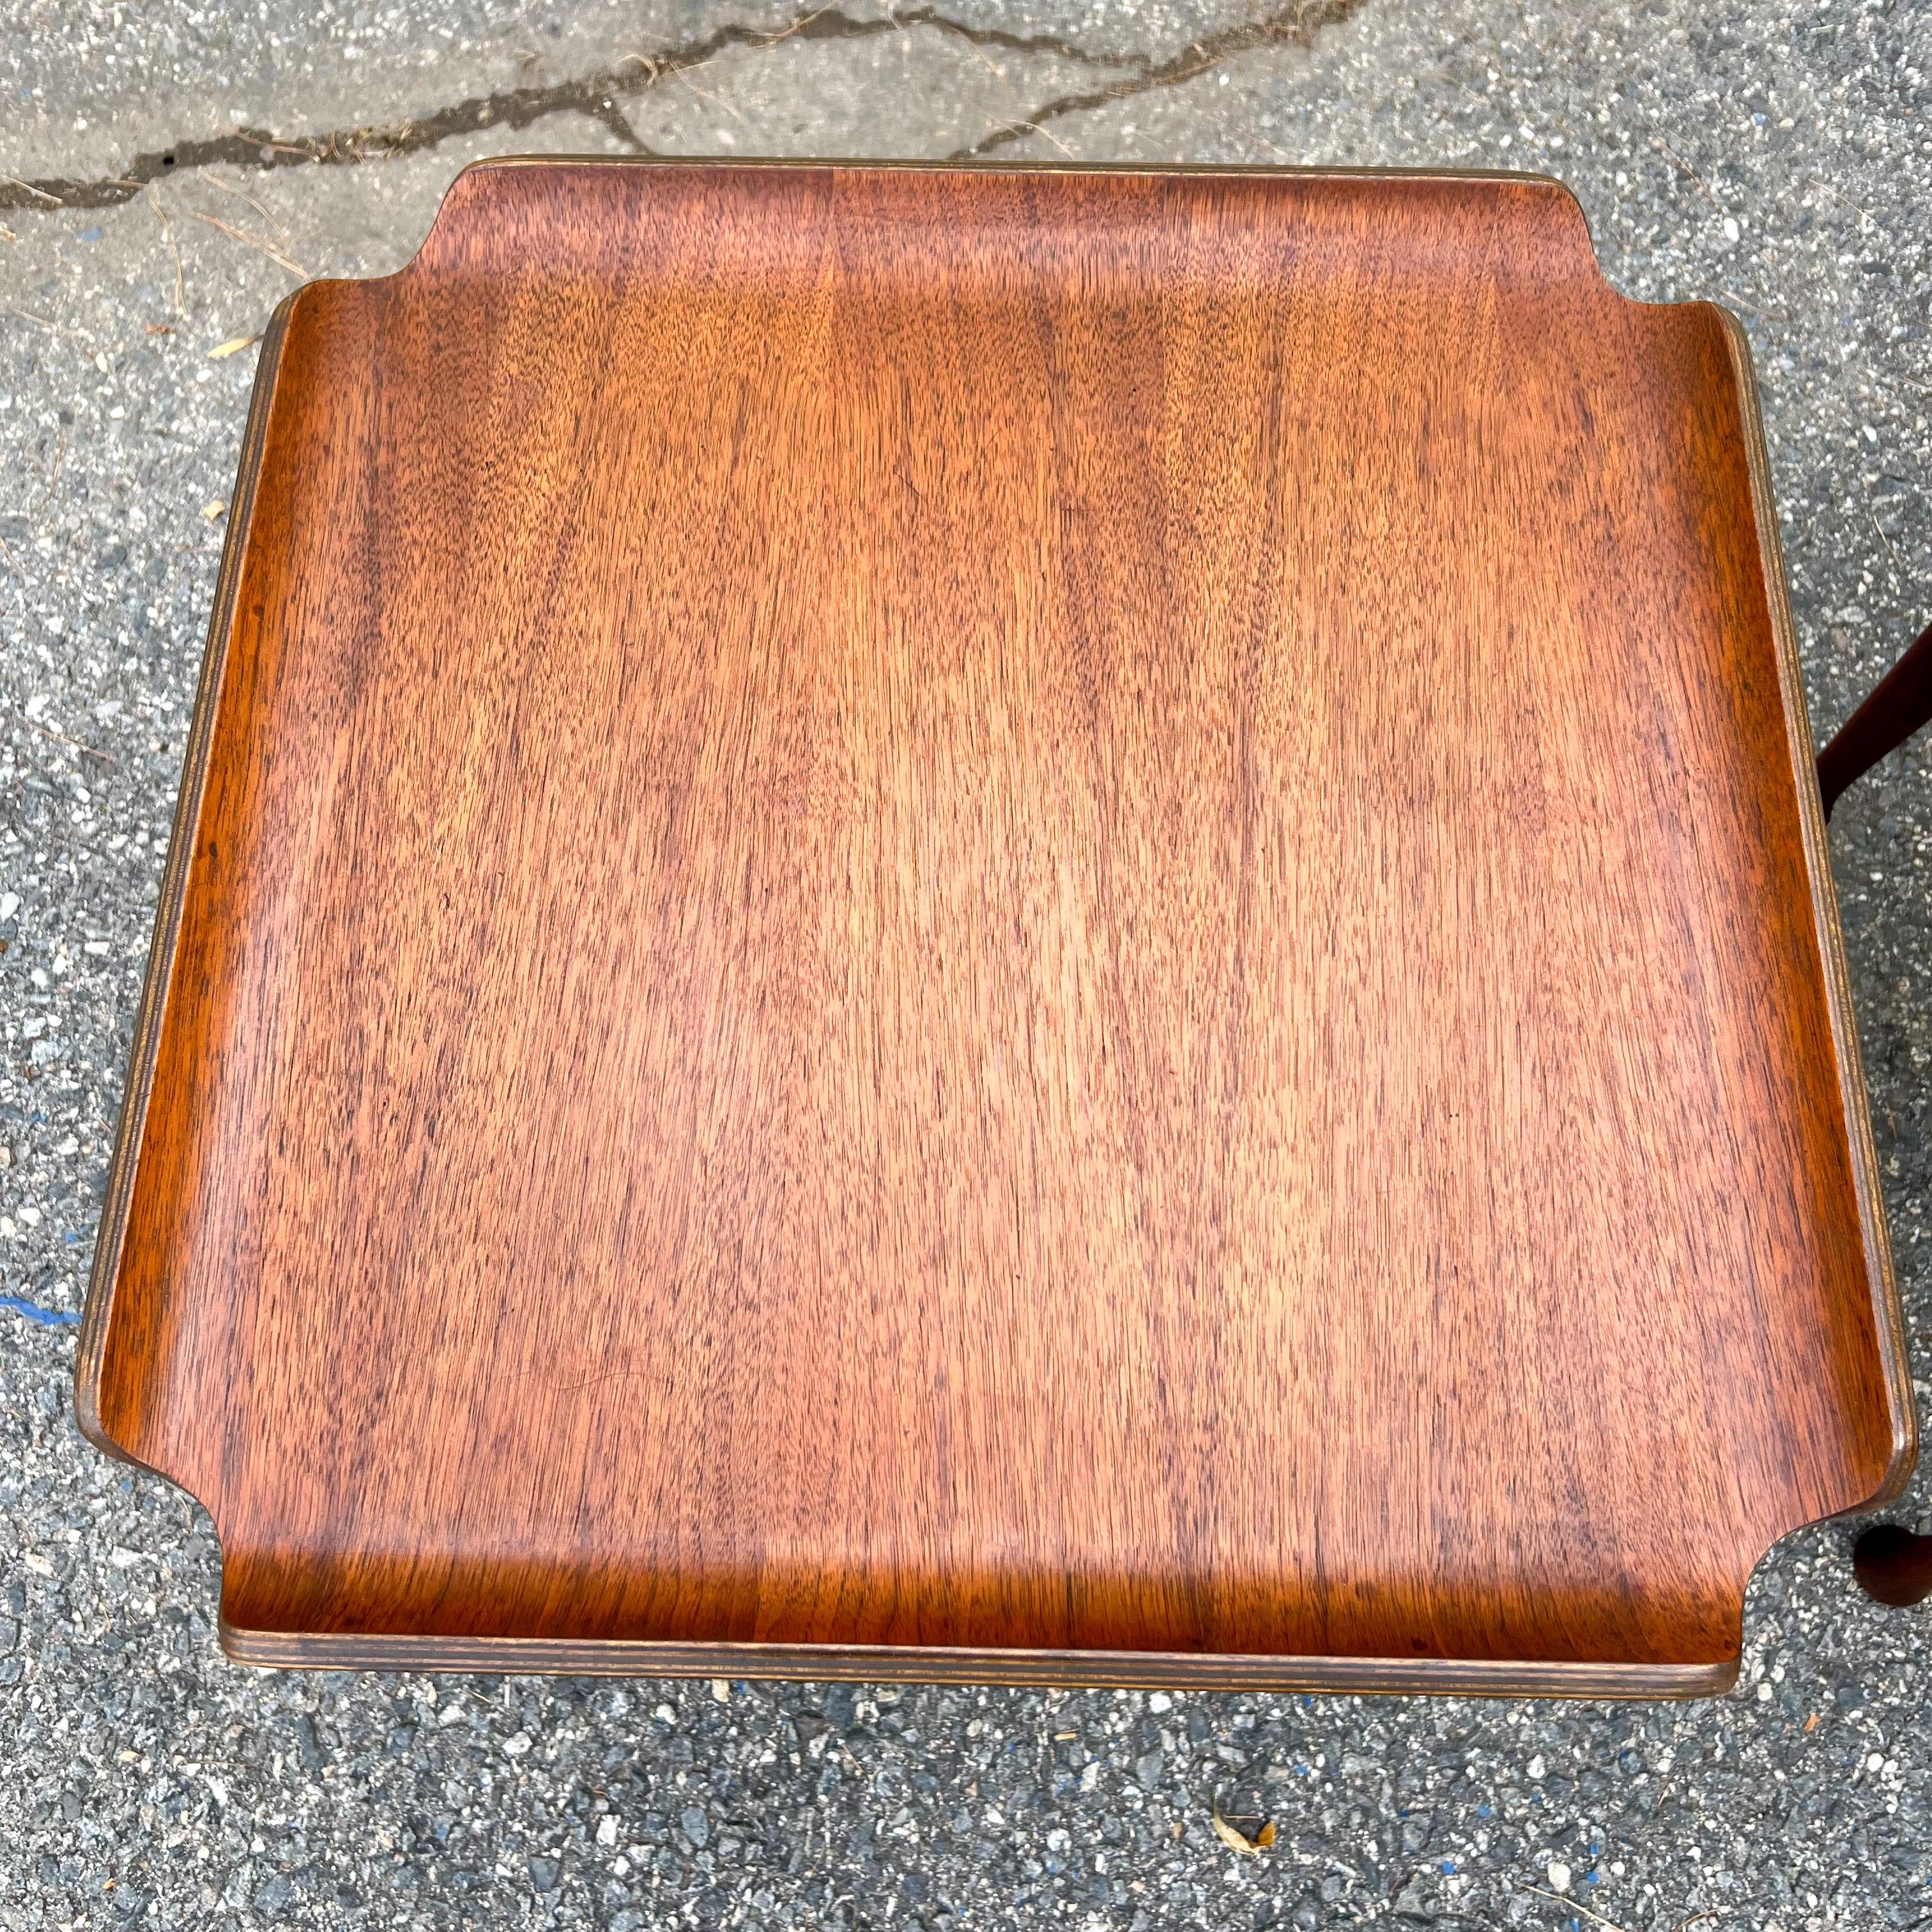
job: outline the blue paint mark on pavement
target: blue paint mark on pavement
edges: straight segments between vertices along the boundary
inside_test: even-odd
[[[21,1298],[0,1294],[0,1306],[20,1316],[34,1325],[49,1329],[80,1326],[82,1317],[78,1312],[46,1307]]]

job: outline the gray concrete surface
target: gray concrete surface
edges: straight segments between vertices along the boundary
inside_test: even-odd
[[[1791,1538],[1760,1568],[1748,1603],[1745,1681],[1732,1696],[1680,1707],[274,1676],[229,1666],[213,1646],[218,1555],[206,1519],[176,1492],[99,1459],[72,1426],[69,1313],[80,1305],[254,356],[218,356],[304,275],[383,272],[407,256],[464,160],[514,150],[943,154],[1519,166],[1561,174],[1584,200],[1607,273],[1634,296],[1727,300],[1747,320],[1758,357],[1814,720],[1828,730],[1932,609],[1932,10],[1906,0],[1792,8],[1763,0],[1383,0],[1258,13],[1244,0],[1053,0],[793,11],[769,1],[266,1],[247,9],[0,0],[0,1926],[498,1924],[1324,1927],[1355,1924],[1815,1928],[1932,1926],[1928,1615],[1881,1611],[1855,1592],[1842,1526]],[[1833,833],[1875,1114],[1916,1347],[1932,1346],[1926,1091],[1932,1072],[1932,752],[1912,748],[1841,807]],[[1239,1858],[1211,1832],[1214,1801],[1277,1821],[1272,1850]]]

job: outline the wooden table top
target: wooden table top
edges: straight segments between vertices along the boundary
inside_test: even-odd
[[[1634,304],[1605,284],[1568,193],[1535,178],[623,163],[491,163],[462,176],[418,258],[388,280],[303,288],[266,340],[83,1342],[78,1406],[91,1436],[200,1497],[223,1541],[224,1643],[256,1662],[1681,1694],[1730,1682],[1752,1565],[1786,1531],[1897,1490],[1913,1454],[1910,1390],[1745,344],[1720,309]]]

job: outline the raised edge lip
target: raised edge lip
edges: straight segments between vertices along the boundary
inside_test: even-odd
[[[956,175],[1028,178],[1081,177],[1142,180],[1296,180],[1396,184],[1442,184],[1528,188],[1547,191],[1566,206],[1576,221],[1591,274],[1606,296],[1630,308],[1659,312],[1703,306],[1718,308],[1733,322],[1737,318],[1708,298],[1694,298],[1682,302],[1652,302],[1629,295],[1609,280],[1597,249],[1588,212],[1570,183],[1556,175],[1527,170],[1297,164],[1219,163],[1124,164],[1066,160],[958,161],[942,159],[757,156],[531,154],[485,156],[465,164],[452,178],[420,242],[408,258],[386,277],[316,278],[294,292],[289,302],[310,290],[347,284],[371,287],[412,276],[430,253],[453,201],[471,176],[520,170],[579,169],[620,171]]]
[[[1685,1699],[1722,1695],[1738,1681],[1742,1656],[1696,1664],[1319,1656],[896,1645],[830,1645],[278,1632],[238,1628],[223,1615],[218,1630],[222,1652],[232,1661],[257,1667],[476,1672],[488,1674],[629,1676],[650,1678],[734,1677],[770,1681],[865,1681],[1402,1695]]]
[[[1918,1458],[1918,1432],[1906,1334],[1870,1122],[1870,1112],[1810,732],[1752,354],[1744,325],[1730,310],[1715,302],[1706,304],[1720,318],[1738,388],[1747,466],[1771,622],[1819,950],[1877,1341],[1892,1430],[1892,1451],[1880,1482],[1870,1494],[1817,1521],[1859,1513],[1892,1501],[1904,1490]]]
[[[1574,209],[1595,274],[1610,292],[1629,302],[1603,277],[1586,214],[1573,188],[1558,176],[1528,170],[1303,164],[1191,163],[1145,164],[1054,161],[964,162],[940,159],[753,156],[532,154],[486,156],[466,163],[452,176],[416,249],[389,275],[363,278],[317,278],[294,292],[290,302],[309,290],[346,283],[371,287],[412,275],[429,253],[452,202],[471,176],[517,170],[592,169],[608,171],[908,174],[1033,177],[1079,176],[1128,179],[1288,179],[1507,185],[1551,190]]]
[[[86,1440],[105,1454],[172,1482],[177,1480],[134,1455],[108,1432],[98,1413],[99,1382],[118,1280],[126,1230],[201,810],[214,717],[225,674],[238,586],[283,340],[298,290],[278,304],[265,329],[252,388],[238,473],[183,760],[173,820],[104,1198],[75,1363],[73,1398],[76,1424]]]
[[[646,170],[725,169],[750,171],[956,173],[962,175],[1080,175],[1132,177],[1274,177],[1526,182],[1551,186],[1572,193],[1562,178],[1534,170],[1312,164],[1221,163],[1120,163],[1058,160],[970,161],[910,158],[740,156],[727,154],[679,155],[539,153],[485,156],[465,164],[452,178],[452,185],[469,173],[504,167],[564,166]]]

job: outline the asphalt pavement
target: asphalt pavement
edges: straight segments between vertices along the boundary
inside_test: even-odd
[[[1730,1696],[1676,1706],[259,1673],[226,1664],[214,1646],[219,1553],[208,1520],[177,1491],[103,1460],[76,1435],[69,1394],[74,1340],[260,331],[278,300],[308,277],[387,273],[406,260],[464,162],[509,152],[819,154],[1520,167],[1561,176],[1581,196],[1612,281],[1642,299],[1717,298],[1744,319],[1756,356],[1810,704],[1821,740],[1932,612],[1932,6],[1378,0],[1301,4],[832,5],[270,0],[237,8],[0,0],[0,1927],[482,1925],[1336,1927],[1363,1923],[1778,1930],[1932,1926],[1932,1612],[1882,1610],[1855,1589],[1844,1525],[1790,1537],[1760,1567],[1747,1605],[1744,1677]],[[1932,1364],[1928,1084],[1932,1060],[1932,750],[1910,748],[1845,800],[1832,832],[1875,1121],[1915,1349]],[[1243,1856],[1215,1834],[1214,1804],[1276,1822],[1271,1848]]]

